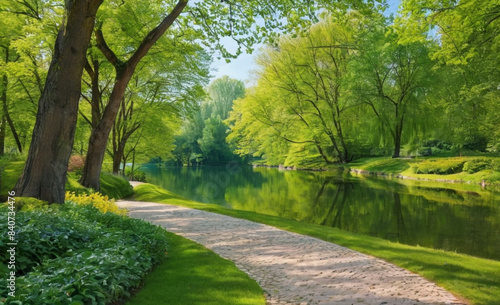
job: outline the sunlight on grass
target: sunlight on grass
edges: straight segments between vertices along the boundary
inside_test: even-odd
[[[265,305],[264,293],[257,283],[240,270],[231,262],[220,257],[211,251],[198,244],[172,233],[168,233],[170,250],[167,260],[158,266],[145,278],[144,287],[126,304],[131,305],[158,304],[181,305],[190,304],[223,305]]]
[[[434,282],[460,297],[469,300],[474,304],[498,304],[498,295],[500,295],[500,262],[486,259],[477,258],[465,255],[426,248],[404,245],[373,237],[351,233],[334,228],[300,222],[293,220],[287,219],[245,211],[228,209],[212,204],[203,204],[182,198],[151,184],[138,185],[134,190],[136,200],[157,202],[178,205],[213,212],[266,224],[290,231],[315,237],[347,247],[366,254],[380,258],[416,273]]]

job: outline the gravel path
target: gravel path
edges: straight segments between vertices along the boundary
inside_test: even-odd
[[[128,209],[131,217],[143,219],[162,226],[168,230],[201,244],[223,257],[232,261],[243,271],[258,282],[265,292],[268,304],[346,305],[357,304],[463,304],[450,293],[417,275],[381,260],[322,240],[285,231],[261,224],[203,211],[156,203],[129,201],[119,201],[118,206]]]

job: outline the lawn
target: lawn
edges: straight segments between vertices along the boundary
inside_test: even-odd
[[[198,244],[172,233],[168,233],[170,249],[168,255],[168,259],[154,269],[152,273],[146,276],[143,287],[135,296],[131,298],[127,305],[159,304],[180,305],[193,304],[216,305],[265,305],[265,299],[262,290],[257,283],[240,270],[230,261],[223,259],[213,252]]]

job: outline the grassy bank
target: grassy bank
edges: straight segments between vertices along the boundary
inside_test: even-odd
[[[168,232],[169,248],[168,259],[153,270],[145,279],[143,288],[125,304],[127,305],[158,304],[183,305],[188,304],[223,305],[265,305],[265,299],[262,290],[257,283],[240,270],[231,262],[220,257],[213,252],[198,244],[174,234]]]
[[[290,231],[315,237],[331,242],[380,258],[416,273],[434,282],[450,291],[456,295],[469,301],[474,304],[498,304],[498,295],[500,295],[500,262],[432,249],[404,245],[377,238],[345,232],[334,228],[298,222],[298,221],[244,211],[226,209],[217,205],[205,204],[188,200],[151,184],[138,185],[134,190],[136,200],[157,202],[184,206],[213,212],[266,224]]]
[[[22,172],[25,162],[24,160],[12,158],[13,159],[2,158],[0,161],[0,200],[6,201],[6,194],[10,191],[12,191]],[[120,177],[107,173],[102,173],[100,177],[101,193],[108,196],[110,198],[120,199],[132,195],[133,190],[128,181],[127,181]],[[91,194],[93,190],[84,187],[78,183],[79,176],[74,173],[69,173],[67,179],[66,186],[66,190],[71,192]]]
[[[386,157],[361,158],[348,164],[349,169],[367,174],[373,174],[393,176],[409,179],[416,179],[445,182],[457,182],[477,184],[483,183],[498,186],[500,186],[500,157],[475,157],[432,157],[404,159],[394,159]]]

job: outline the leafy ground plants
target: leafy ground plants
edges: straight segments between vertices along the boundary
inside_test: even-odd
[[[164,230],[148,223],[112,213],[102,213],[93,205],[68,202],[61,206],[54,205],[17,212],[16,216],[17,238],[18,242],[16,254],[16,293],[14,298],[7,296],[6,279],[0,279],[0,304],[108,304],[129,296],[130,289],[139,286],[144,275],[155,265],[159,264],[166,256],[167,245],[168,241]],[[3,262],[7,262],[7,240],[2,240],[0,247]],[[0,214],[0,221],[7,223],[7,214],[3,210]],[[2,271],[7,271],[6,266],[2,265]]]

